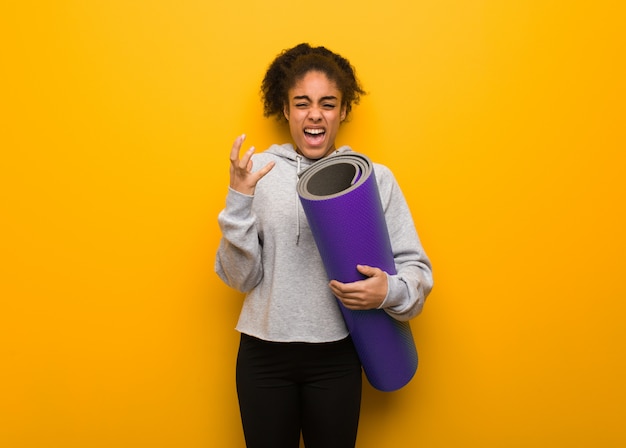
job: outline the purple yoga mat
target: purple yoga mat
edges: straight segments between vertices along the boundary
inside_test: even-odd
[[[366,156],[356,153],[348,153],[325,158],[314,164],[301,174],[297,186],[297,190],[329,279],[351,282],[366,278],[356,270],[357,263],[377,267],[392,275],[396,273],[393,255],[372,163]],[[382,310],[353,311],[346,308],[337,301],[360,358],[367,379],[374,388],[383,391],[393,391],[405,386],[415,374],[418,362],[417,353],[409,323],[397,321]]]

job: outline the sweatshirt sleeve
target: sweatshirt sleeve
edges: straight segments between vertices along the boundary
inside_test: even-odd
[[[393,275],[388,274],[388,290],[387,295],[380,307],[397,320],[406,321],[418,315],[422,310],[425,300],[433,287],[433,280],[431,263],[422,246],[417,233],[410,210],[404,196],[391,171],[385,167],[381,165],[379,183],[381,198],[390,237],[397,273]]]
[[[242,292],[248,292],[259,283],[263,276],[263,269],[261,261],[261,244],[257,227],[257,221],[252,209],[252,203],[254,196],[243,194],[229,188],[225,207],[218,216],[218,223],[222,234],[215,261],[215,271],[226,284]]]

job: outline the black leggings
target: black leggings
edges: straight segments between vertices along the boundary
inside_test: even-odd
[[[355,444],[360,410],[362,381],[361,365],[353,345],[351,338],[329,343],[285,343],[267,342],[242,333],[237,362],[236,378],[240,410],[247,448],[298,448],[301,431],[306,448],[353,448]]]

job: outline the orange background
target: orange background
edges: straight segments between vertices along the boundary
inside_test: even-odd
[[[405,389],[386,395],[366,385],[358,447],[614,447],[626,445],[625,281],[626,99],[624,8],[618,1],[571,2],[565,1],[322,1],[308,5],[272,0],[264,2],[136,1],[4,1],[0,7],[0,254],[0,446],[14,448],[243,447],[234,383],[237,332],[233,331],[242,297],[222,285],[212,270],[219,234],[215,217],[223,206],[228,180],[228,154],[232,140],[243,131],[259,150],[289,137],[273,120],[263,119],[258,90],[264,70],[278,51],[304,41],[338,50],[353,62],[368,93],[337,140],[389,166],[396,174],[413,211],[421,239],[434,264],[436,284],[422,315],[412,322],[420,356],[418,375]]]

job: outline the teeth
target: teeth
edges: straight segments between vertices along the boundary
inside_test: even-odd
[[[316,135],[324,133],[324,130],[322,129],[305,129],[305,132],[311,134]]]

